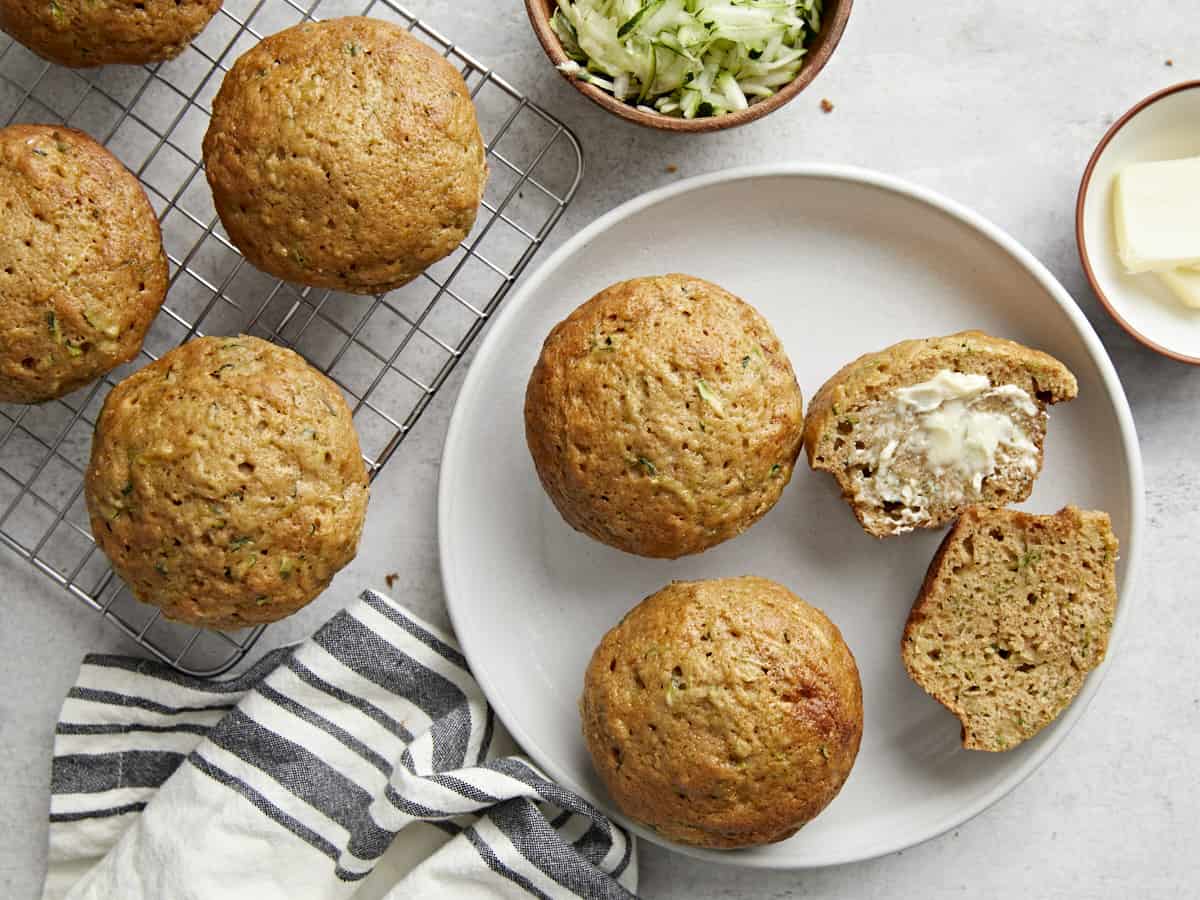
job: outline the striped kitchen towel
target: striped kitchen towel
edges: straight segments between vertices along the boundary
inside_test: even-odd
[[[453,638],[419,621],[381,593],[369,591],[302,644],[274,651],[235,681],[211,682],[185,677],[157,663],[127,657],[88,656],[62,710],[55,738],[50,807],[50,843],[45,898],[283,900],[438,898],[632,898],[637,879],[633,839],[586,801],[552,782],[521,757],[503,754],[504,737]]]

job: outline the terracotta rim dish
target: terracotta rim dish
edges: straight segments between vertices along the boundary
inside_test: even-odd
[[[822,15],[822,28],[808,43],[804,64],[796,78],[771,96],[742,110],[715,117],[694,118],[689,120],[641,110],[596,87],[561,73],[579,92],[608,111],[626,120],[642,126],[673,132],[710,132],[737,127],[762,118],[795,98],[818,75],[834,52],[844,32],[854,0],[826,0]],[[528,17],[538,39],[550,60],[556,66],[569,60],[550,24],[556,0],[524,0]]]
[[[1152,350],[1167,357],[1184,363],[1200,366],[1200,357],[1189,356],[1169,349],[1154,341],[1135,329],[1119,314],[1101,286],[1092,266],[1084,229],[1084,210],[1095,167],[1113,139],[1133,117],[1160,100],[1182,91],[1200,88],[1200,79],[1180,83],[1153,93],[1136,104],[1119,118],[1107,131],[1093,152],[1083,173],[1077,197],[1075,217],[1075,230],[1077,247],[1084,272],[1093,291],[1111,317],[1135,340]]]

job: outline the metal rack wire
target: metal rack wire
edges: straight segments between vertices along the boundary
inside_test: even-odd
[[[81,487],[93,428],[106,392],[125,375],[196,335],[249,332],[297,350],[340,385],[350,405],[372,479],[388,461],[572,201],[582,174],[582,150],[567,128],[486,67],[391,0],[226,0],[221,11],[184,55],[166,64],[79,71],[52,66],[0,34],[0,122],[60,123],[85,130],[110,148],[142,181],[158,213],[172,273],[167,299],[138,359],[91,387],[38,407],[0,404],[0,541],[160,659],[188,674],[212,677],[241,662],[264,628],[226,634],[175,624],[133,599],[91,540]],[[438,49],[461,69],[476,104],[490,168],[489,183],[475,228],[454,254],[402,289],[370,298],[298,286],[273,279],[247,265],[220,227],[202,170],[199,147],[221,78],[238,56],[262,37],[303,20],[364,14],[398,23]]]

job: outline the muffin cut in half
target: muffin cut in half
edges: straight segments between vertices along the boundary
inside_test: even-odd
[[[712,848],[735,848],[784,840],[825,809],[841,789],[855,763],[863,728],[862,688],[854,657],[832,621],[775,581],[749,576],[696,582],[674,582],[644,600],[601,640],[588,666],[581,706],[584,735],[597,771],[620,810],[673,841]]]
[[[1077,393],[1076,379],[1061,362],[1042,352],[975,330],[942,337],[906,341],[851,362],[825,383],[814,398],[805,421],[804,442],[811,468],[832,473],[864,530],[878,538],[942,525],[954,519],[962,508],[974,504],[995,508],[1027,499],[1042,465],[1048,405],[1073,399]]]
[[[1077,696],[1088,673],[1104,659],[1117,605],[1115,573],[1118,545],[1106,513],[1067,507],[1053,515],[1033,515],[1018,511],[970,507],[950,531],[932,561],[905,628],[901,649],[904,665],[914,681],[961,720],[963,745],[968,749],[995,751],[1011,749],[1049,725]]]

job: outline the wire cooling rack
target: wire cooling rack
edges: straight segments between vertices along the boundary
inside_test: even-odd
[[[181,626],[133,599],[91,540],[81,486],[93,428],[107,390],[129,373],[195,335],[252,333],[296,350],[340,385],[351,407],[371,478],[385,465],[573,199],[583,171],[580,145],[568,129],[487,68],[390,0],[320,0],[304,5],[288,0],[226,0],[223,8],[183,56],[163,64],[78,71],[50,65],[0,34],[0,122],[60,123],[83,129],[108,146],[141,180],[158,213],[172,273],[167,299],[138,359],[93,386],[53,402],[35,406],[0,405],[0,540],[161,660],[188,674],[210,677],[224,673],[244,658],[264,628],[227,633]],[[402,289],[370,298],[288,284],[265,275],[244,262],[219,225],[202,168],[199,148],[221,78],[238,56],[263,37],[303,20],[358,14],[397,22],[439,50],[461,70],[475,101],[491,170],[476,227],[455,253]]]

